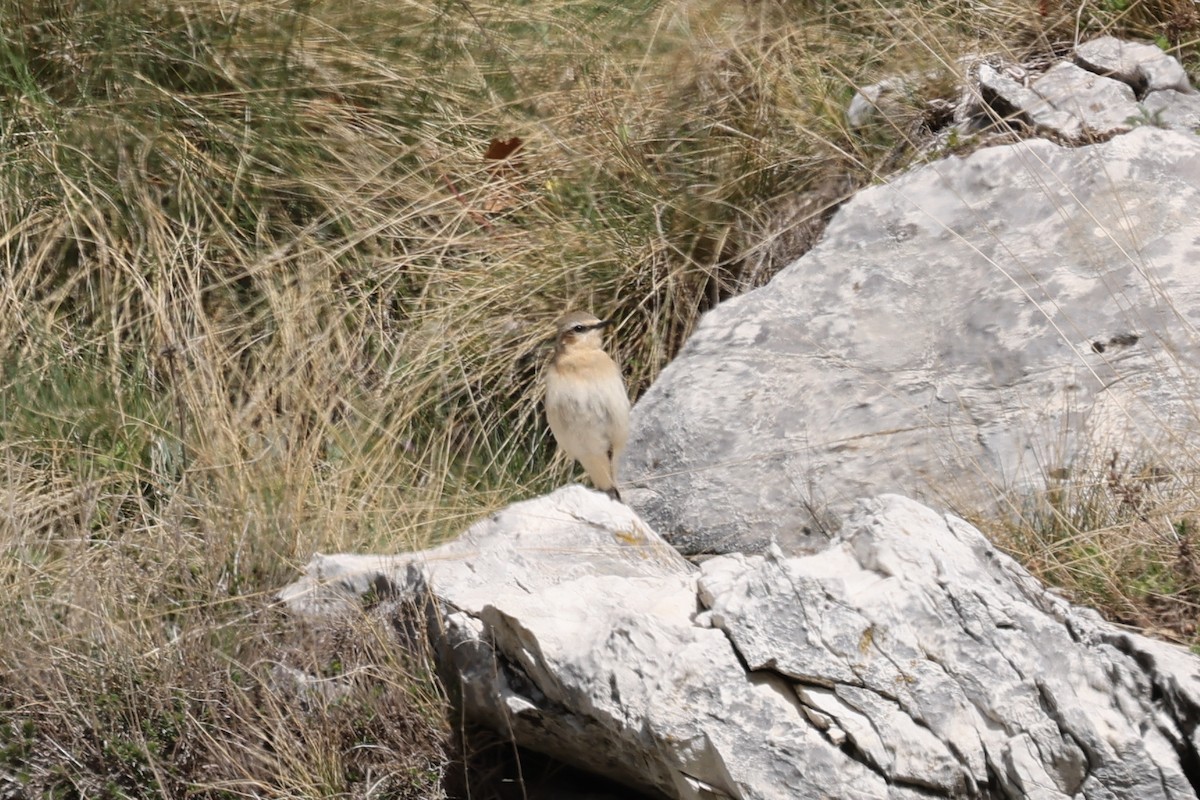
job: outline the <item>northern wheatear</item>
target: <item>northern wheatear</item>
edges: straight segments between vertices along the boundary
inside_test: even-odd
[[[608,323],[586,312],[573,312],[558,320],[555,355],[547,373],[545,407],[550,427],[559,446],[567,455],[581,463],[596,487],[619,499],[616,483],[616,463],[627,440],[630,405],[620,370],[603,349],[602,330]]]

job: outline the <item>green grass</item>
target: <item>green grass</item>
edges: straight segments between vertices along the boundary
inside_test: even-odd
[[[302,636],[274,616],[269,599],[315,551],[418,549],[457,533],[481,514],[564,483],[573,468],[554,455],[536,398],[551,320],[565,307],[589,308],[618,319],[614,341],[633,393],[644,391],[711,305],[761,283],[795,256],[848,193],[909,162],[929,109],[920,95],[951,92],[958,55],[986,50],[1024,58],[1106,30],[1160,39],[1190,62],[1196,60],[1196,15],[1188,2],[1063,4],[922,2],[760,3],[534,0],[518,3],[261,0],[0,0],[0,627],[0,789],[47,797],[336,797],[383,785],[387,797],[436,797],[436,774],[453,746],[441,698],[419,653],[401,664],[371,626]],[[842,121],[854,88],[897,73],[927,76],[896,124],[855,134]],[[1082,587],[1096,572],[1081,548],[1063,572],[1044,554],[1078,546],[1091,520],[1043,542],[1009,540],[1043,575]],[[1121,583],[1144,610],[1169,597],[1194,602],[1194,585],[1159,553]],[[287,696],[278,663],[323,674],[360,670],[338,699]],[[520,137],[524,147],[503,164],[483,158],[491,140]],[[1182,509],[1172,516],[1190,543],[1192,517]],[[1178,618],[1176,603],[1153,620]],[[1117,594],[1084,593],[1104,605]]]

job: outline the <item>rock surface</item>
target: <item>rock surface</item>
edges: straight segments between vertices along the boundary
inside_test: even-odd
[[[1193,93],[1188,76],[1179,62],[1153,44],[1128,42],[1107,35],[1081,44],[1075,50],[1075,60],[1078,65],[1091,72],[1112,78],[1128,85],[1136,92],[1139,98],[1158,91],[1171,90],[1182,93]]]
[[[1035,131],[1042,134],[1055,134],[1066,139],[1072,140],[1083,136],[1083,122],[1068,112],[1058,109],[1055,105],[1032,89],[1025,86],[1014,78],[986,64],[982,64],[978,71],[979,86],[985,104],[1003,120],[1019,119]]]
[[[958,98],[930,100],[928,110],[939,109],[931,117],[954,121],[946,130],[927,123],[924,132],[903,123],[919,104],[914,76],[894,76],[856,91],[845,116],[851,129],[883,124],[908,136],[922,152],[931,153],[954,141],[997,133],[1011,135],[1012,131],[1050,137],[1064,143],[1087,143],[1111,137],[1143,124],[1196,133],[1196,94],[1180,62],[1156,46],[1104,37],[1078,45],[1072,61],[1059,61],[1043,72],[1037,66],[1016,64],[996,55],[960,60],[954,70],[961,74]],[[953,113],[944,114],[944,105],[949,105]]]
[[[1104,36],[1077,46],[1073,62],[1059,61],[1038,77],[1027,78],[1029,85],[1007,78],[986,64],[978,67],[979,96],[993,113],[1022,120],[1040,135],[1050,135],[1065,143],[1094,141],[1117,135],[1140,125],[1152,125],[1192,133],[1197,130],[1188,113],[1194,106],[1194,90],[1180,62],[1154,45],[1128,42]],[[979,126],[980,108],[969,114],[976,122],[963,128],[963,133]],[[968,99],[974,92],[966,91]]]
[[[698,570],[682,559],[628,509],[594,492],[571,486],[546,497],[518,504],[476,524],[457,541],[427,552],[402,556],[318,556],[282,597],[297,614],[353,613],[362,595],[393,597],[398,609],[428,596],[428,629],[445,670],[461,684],[465,714],[511,734],[515,742],[620,781],[649,795],[671,798],[916,798],[920,797],[1179,798],[1196,797],[1200,710],[1200,667],[1196,658],[1172,647],[1123,633],[1056,598],[967,524],[894,495],[862,503],[828,551],[803,558],[735,555],[710,559]]]
[[[1056,109],[1077,121],[1084,134],[1091,137],[1107,137],[1130,130],[1144,115],[1130,86],[1120,81],[1092,73],[1071,63],[1059,63],[1033,82],[1032,90]]]
[[[1200,221],[1200,138],[1142,126],[1102,144],[1074,149],[1035,139],[929,164],[859,193],[834,216],[821,242],[764,287],[727,302],[705,315],[691,339],[636,406],[623,466],[622,495],[651,525],[686,554],[764,549],[773,537],[790,554],[824,546],[824,533],[856,498],[890,490],[953,508],[981,509],[1009,490],[1043,487],[1047,475],[1082,475],[1113,452],[1172,467],[1172,443],[1186,441],[1198,431],[1194,379],[1200,365]]]
[[[1178,130],[1197,131],[1200,127],[1200,94],[1185,94],[1172,90],[1162,90],[1148,96],[1142,104],[1149,119],[1158,126]]]

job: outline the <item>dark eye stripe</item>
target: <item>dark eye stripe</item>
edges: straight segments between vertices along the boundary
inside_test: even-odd
[[[603,321],[591,324],[578,323],[563,331],[575,334],[581,334],[590,331],[602,329],[607,326],[607,322]]]

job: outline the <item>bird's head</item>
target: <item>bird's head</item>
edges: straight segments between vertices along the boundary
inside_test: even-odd
[[[560,318],[556,324],[556,346],[559,351],[576,348],[603,348],[602,331],[612,320],[601,320],[588,312],[572,312]]]

